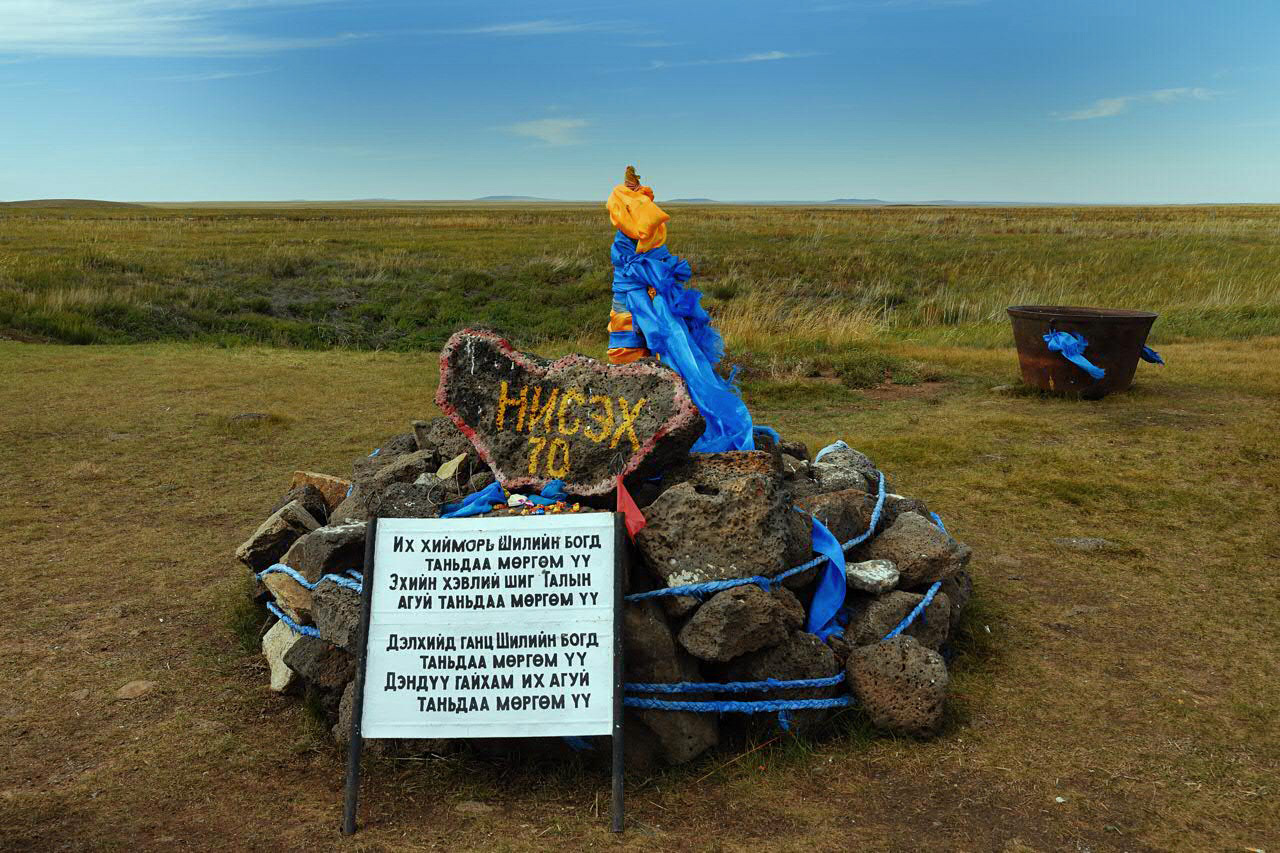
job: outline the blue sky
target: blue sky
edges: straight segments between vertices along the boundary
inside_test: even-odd
[[[0,198],[87,197],[126,200],[228,200],[473,197],[508,193],[580,200],[602,198],[630,162],[662,197],[709,197],[723,200],[877,198],[1110,202],[1280,202],[1280,3],[1229,0],[1140,2],[1133,0],[796,0],[790,3],[651,0],[637,5],[546,2],[314,2],[310,0],[0,0]]]

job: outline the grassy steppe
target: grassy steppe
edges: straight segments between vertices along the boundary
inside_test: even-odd
[[[483,321],[532,343],[590,337],[598,348],[608,302],[610,228],[601,206],[427,206],[375,208],[9,208],[0,210],[0,335],[74,343],[114,343],[180,339],[293,346],[404,350],[437,347],[460,324]],[[1160,311],[1154,342],[1280,334],[1280,213],[1276,207],[1122,208],[840,208],[676,206],[669,244],[692,263],[699,286],[742,358],[777,352],[777,336],[795,337],[795,355],[850,337],[890,334],[920,340],[994,345],[1007,340],[1003,308],[1016,303],[1089,304]]]
[[[77,348],[0,342],[0,473],[8,487],[0,512],[7,547],[0,568],[0,682],[0,846],[9,849],[539,849],[1028,850],[1273,849],[1280,840],[1276,780],[1280,767],[1280,672],[1275,645],[1280,464],[1280,338],[1167,345],[1167,369],[1143,368],[1135,391],[1091,404],[991,392],[1015,371],[1010,350],[888,344],[889,355],[936,363],[949,381],[858,392],[833,383],[824,397],[775,385],[750,398],[759,419],[816,446],[840,435],[873,455],[906,493],[924,496],[975,551],[976,622],[990,657],[957,666],[951,719],[944,737],[925,743],[855,734],[806,745],[786,737],[733,764],[724,755],[630,784],[631,831],[618,842],[606,830],[607,774],[600,766],[518,767],[475,760],[372,761],[367,770],[362,835],[343,844],[338,837],[343,759],[297,701],[270,695],[261,656],[242,649],[226,620],[244,591],[229,552],[259,521],[295,467],[339,472],[414,416],[428,415],[436,371],[432,355],[219,348],[165,344]],[[1113,546],[1090,554],[1063,549],[1055,537],[1104,536]],[[142,700],[117,701],[115,689],[138,677],[160,683]],[[235,427],[228,417],[248,410],[276,415],[260,428]],[[492,804],[489,815],[458,815],[459,798]]]
[[[629,783],[631,830],[620,842],[605,830],[607,773],[595,763],[519,766],[480,760],[374,760],[367,766],[362,835],[338,839],[343,759],[299,702],[270,694],[263,661],[228,628],[244,590],[230,551],[257,525],[296,467],[340,474],[383,438],[434,412],[435,346],[459,324],[486,321],[547,354],[604,347],[610,232],[599,208],[536,205],[354,209],[0,208],[0,339],[0,395],[0,522],[6,542],[0,568],[0,849],[423,849],[1182,850],[1280,848],[1280,663],[1274,634],[1280,617],[1280,444],[1280,208],[840,209],[677,207],[671,248],[692,260],[758,419],[817,447],[839,436],[874,456],[903,492],[923,497],[974,550],[975,602],[967,655],[957,664],[947,732],[929,743],[870,736],[851,710],[842,736],[810,744],[784,736],[739,760],[728,754]],[[1135,390],[1092,404],[991,391],[1017,375],[1003,306],[1019,302],[1066,302],[1159,310],[1153,338],[1169,367],[1140,366]],[[1062,536],[1104,536],[1112,546],[1085,554],[1053,544]],[[114,691],[133,678],[159,682],[153,694],[123,702]],[[482,816],[454,812],[460,798],[494,805]],[[248,425],[229,418],[245,411],[274,416]]]

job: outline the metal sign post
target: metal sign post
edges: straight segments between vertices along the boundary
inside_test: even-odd
[[[625,528],[621,514],[579,514],[452,519],[374,519],[369,522],[363,576],[361,622],[348,755],[343,834],[355,833],[363,738],[471,738],[611,735],[612,741],[612,830],[623,828],[623,678],[622,609],[626,553]]]

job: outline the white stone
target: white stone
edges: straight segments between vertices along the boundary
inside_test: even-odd
[[[849,588],[874,594],[880,594],[893,590],[899,579],[899,573],[893,561],[883,559],[873,559],[862,562],[846,564],[846,580]]]
[[[263,637],[262,646],[263,653],[267,660],[271,675],[270,685],[272,690],[279,693],[287,691],[295,682],[299,676],[284,663],[285,654],[292,648],[301,635],[297,634],[282,621],[278,621]]]

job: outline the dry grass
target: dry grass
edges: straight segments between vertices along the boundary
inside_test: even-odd
[[[815,446],[840,436],[872,454],[905,492],[923,496],[975,550],[977,648],[957,667],[952,718],[945,736],[928,744],[873,737],[852,718],[844,736],[810,745],[783,739],[731,764],[723,755],[678,771],[630,780],[631,831],[616,842],[597,815],[608,779],[597,763],[513,766],[486,760],[374,761],[368,766],[363,831],[353,845],[338,838],[343,754],[326,744],[300,704],[269,694],[261,658],[242,649],[227,622],[244,589],[230,550],[258,523],[297,466],[338,473],[412,418],[431,415],[432,355],[204,348],[169,345],[73,348],[0,342],[0,475],[9,488],[0,509],[6,544],[0,598],[7,628],[0,640],[0,846],[9,849],[545,849],[1014,850],[1275,849],[1280,838],[1275,802],[1280,759],[1280,669],[1275,651],[1280,463],[1273,430],[1280,417],[1280,339],[1165,345],[1168,369],[1143,368],[1135,392],[1092,404],[990,393],[1016,370],[1010,350],[895,344],[890,355],[937,364],[951,377],[943,384],[861,393],[828,382],[821,396],[803,384],[748,390],[757,418]],[[1095,553],[1069,552],[1052,540],[1073,535],[1105,536],[1115,547]],[[159,681],[157,692],[132,702],[115,700],[115,689],[135,677]],[[459,797],[495,804],[488,816],[461,816],[452,810]],[[255,428],[232,428],[230,417],[248,411],[272,416]]]
[[[248,206],[0,209],[0,333],[73,343],[202,340],[220,343],[408,350],[437,348],[459,322],[487,322],[539,344],[567,340],[601,328],[609,300],[608,223],[600,205],[437,205]],[[886,208],[678,206],[671,228],[671,248],[690,260],[712,311],[726,326],[741,325],[757,356],[779,356],[765,329],[793,320],[819,338],[844,339],[865,325],[899,338],[991,346],[1008,340],[1004,308],[1014,303],[1070,303],[1151,309],[1163,314],[1154,331],[1157,342],[1280,334],[1280,207],[1121,208]]]

